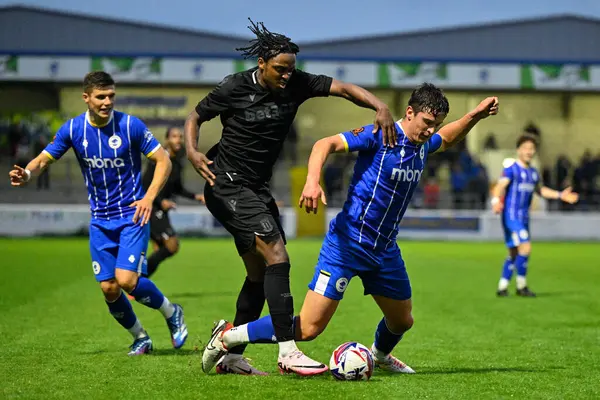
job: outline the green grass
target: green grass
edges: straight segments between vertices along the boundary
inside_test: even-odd
[[[133,308],[155,341],[155,355],[133,358],[125,356],[131,337],[110,317],[93,275],[86,239],[32,239],[28,240],[1,240],[0,302],[0,398],[145,399],[237,397],[247,399],[387,398],[562,399],[600,398],[600,297],[598,291],[600,279],[599,244],[536,243],[529,266],[531,288],[540,293],[537,299],[495,298],[495,289],[505,251],[501,244],[410,242],[401,244],[413,286],[415,325],[394,352],[418,372],[415,376],[394,376],[377,371],[370,382],[335,382],[330,375],[308,378],[278,375],[276,368],[276,345],[251,345],[246,352],[256,366],[273,373],[267,377],[203,375],[200,366],[200,352],[214,320],[233,317],[235,301],[245,273],[230,240],[183,240],[180,254],[163,264],[154,280],[169,298],[184,305],[191,338],[181,351],[172,350],[166,326],[160,314],[136,303]],[[339,309],[327,330],[316,340],[300,347],[316,359],[328,362],[332,350],[344,341],[355,340],[369,346],[381,314],[371,299],[363,296],[359,279],[353,280]],[[288,245],[292,261],[292,288],[299,311],[321,242],[296,240]]]

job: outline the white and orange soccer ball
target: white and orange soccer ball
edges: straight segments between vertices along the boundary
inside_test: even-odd
[[[373,372],[374,366],[373,356],[369,348],[357,342],[347,342],[335,348],[330,360],[330,370],[335,379],[340,380],[369,380]]]

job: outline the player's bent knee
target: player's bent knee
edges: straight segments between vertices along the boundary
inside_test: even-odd
[[[172,255],[176,254],[179,251],[180,245],[179,241],[177,237],[172,237],[170,238],[164,242],[164,245],[167,249]]]
[[[281,236],[280,235],[274,238],[268,238],[256,237],[256,250],[264,259],[268,265],[289,262],[289,257],[286,250],[285,245]]]
[[[531,244],[530,242],[526,242],[519,245],[518,250],[518,254],[522,255],[523,256],[529,256],[531,252]]]
[[[112,302],[116,300],[119,296],[121,292],[121,288],[116,280],[117,279],[111,279],[104,281],[100,282],[100,286],[106,300]]]
[[[116,269],[116,280],[119,286],[128,293],[133,291],[137,285],[138,280],[138,276],[136,272],[126,270]]]
[[[411,329],[414,324],[414,319],[411,313],[408,314],[397,317],[399,318],[390,319],[386,319],[387,324],[389,329],[394,333],[399,334],[406,332]]]

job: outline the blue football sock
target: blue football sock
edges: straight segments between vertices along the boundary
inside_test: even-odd
[[[508,256],[504,263],[502,271],[502,278],[503,278],[509,281],[511,280],[514,270],[514,262],[512,258]]]
[[[525,277],[527,274],[527,265],[529,256],[525,256],[518,254],[515,260],[515,266],[517,271],[517,275],[520,276]]]
[[[516,281],[517,285],[517,289],[523,289],[528,286],[526,281],[527,269],[527,265],[529,256],[518,255],[515,260],[515,265],[517,272],[517,276]]]
[[[250,343],[277,343],[277,340],[275,336],[275,331],[272,322],[271,316],[268,315],[264,317],[252,322],[248,323],[247,327],[248,333],[248,338]],[[293,327],[295,332],[296,321],[297,323],[297,317],[294,317]]]
[[[106,301],[108,307],[111,314],[124,328],[129,330],[136,324],[137,318],[127,297],[121,292],[120,296],[114,302],[110,302]]]
[[[379,355],[387,355],[391,353],[394,348],[399,342],[402,338],[404,334],[397,334],[390,331],[384,318],[383,317],[378,326],[375,335],[375,339],[374,346],[381,354]]]
[[[138,282],[134,290],[130,293],[138,302],[147,306],[154,309],[160,309],[163,304],[165,297],[152,281],[144,277],[139,277]]]

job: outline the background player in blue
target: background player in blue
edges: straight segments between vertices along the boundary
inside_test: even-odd
[[[517,272],[516,283],[518,296],[535,297],[534,293],[528,289],[526,278],[528,261],[531,250],[529,222],[529,211],[534,191],[546,199],[558,199],[571,204],[578,202],[578,194],[572,192],[570,187],[560,192],[549,188],[541,184],[539,172],[530,164],[536,152],[536,142],[534,137],[523,135],[517,141],[517,160],[504,166],[503,174],[494,189],[494,196],[491,201],[494,212],[502,214],[502,223],[504,231],[505,241],[509,254],[503,265],[502,275],[498,286],[497,295],[501,297],[508,296],[508,287],[515,268]]]
[[[171,169],[170,157],[139,118],[113,110],[115,98],[115,84],[110,75],[102,71],[87,73],[83,83],[83,98],[88,107],[88,111],[68,121],[59,130],[51,144],[23,169],[16,166],[9,174],[12,186],[22,186],[34,175],[41,173],[49,164],[57,160],[72,147],[79,162],[88,191],[92,217],[89,228],[91,258],[93,271],[104,295],[110,314],[135,337],[129,355],[136,355],[150,352],[153,346],[152,341],[137,318],[127,297],[122,293],[123,289],[141,303],[162,313],[166,320],[174,348],[181,348],[188,336],[181,306],[171,303],[150,280],[142,276],[146,271],[147,263],[145,257],[149,236],[149,220],[153,201],[166,181]],[[145,195],[142,188],[140,152],[156,163],[154,178]]]
[[[372,351],[378,367],[395,372],[414,373],[412,369],[389,353],[413,324],[410,282],[396,240],[399,225],[422,174],[429,153],[445,150],[460,141],[478,121],[498,112],[498,99],[494,97],[487,98],[462,118],[445,126],[435,133],[449,112],[449,104],[441,90],[430,84],[423,84],[412,93],[403,119],[397,122],[398,145],[392,148],[383,144],[380,130],[373,134],[371,125],[319,140],[314,146],[309,160],[307,180],[299,204],[309,212],[317,212],[319,199],[326,204],[325,195],[319,183],[322,169],[329,154],[347,151],[359,151],[347,199],[342,210],[331,223],[322,247],[317,265],[300,313],[294,320],[296,340],[312,340],[323,332],[336,310],[352,278],[357,275],[362,279],[365,295],[371,294],[384,315],[376,330]],[[244,343],[258,343],[271,342],[273,333],[270,317],[266,316],[254,322],[226,330],[219,344],[223,350]]]

